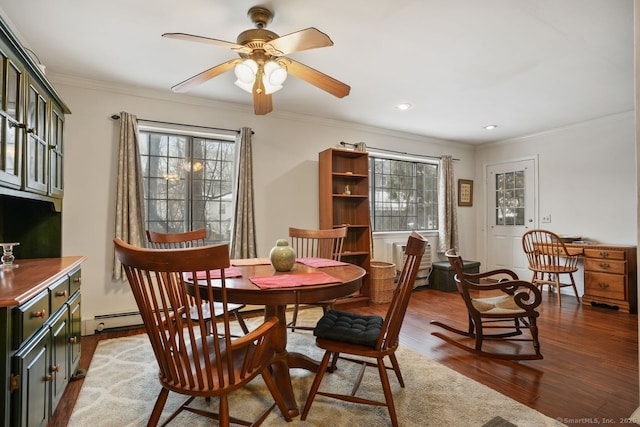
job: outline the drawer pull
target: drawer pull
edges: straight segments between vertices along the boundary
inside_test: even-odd
[[[77,343],[77,338],[78,337],[74,336],[69,338],[69,342],[73,344]]]
[[[74,282],[77,283],[81,283],[81,277],[78,277],[74,279]]]
[[[56,292],[56,296],[59,297],[63,297],[67,296],[67,291],[65,290],[61,291]]]
[[[607,258],[609,255],[609,253],[605,251],[602,251],[599,253],[602,258]]]
[[[46,310],[43,309],[43,310],[35,312],[32,313],[32,318],[44,318],[46,315]]]
[[[60,370],[60,365],[54,365],[51,370],[53,371],[51,372],[59,372]]]
[[[45,381],[49,382],[53,381],[54,376],[53,374],[49,374],[45,376]]]
[[[609,284],[607,283],[599,283],[599,287],[602,289],[605,289],[609,287]]]
[[[600,263],[599,266],[604,269],[607,269],[611,266],[607,263]]]

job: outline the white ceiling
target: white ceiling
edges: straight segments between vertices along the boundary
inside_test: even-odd
[[[285,111],[353,122],[422,135],[476,144],[539,132],[634,109],[633,28],[633,0],[268,0],[120,0],[98,1],[76,0],[0,0],[0,11],[25,45],[34,51],[50,74],[169,91],[171,86],[206,69],[236,57],[233,51],[198,43],[162,38],[164,32],[182,32],[235,42],[239,32],[254,27],[246,13],[251,6],[264,5],[276,14],[268,29],[282,35],[314,26],[330,36],[335,46],[290,54],[290,57],[352,86],[350,95],[341,100],[294,77],[287,79],[284,89],[273,95],[274,113]],[[236,87],[232,70],[189,92],[195,96],[251,105],[252,96]],[[399,102],[410,102],[414,108],[403,112],[393,108]],[[490,123],[500,126],[491,132],[482,128]]]

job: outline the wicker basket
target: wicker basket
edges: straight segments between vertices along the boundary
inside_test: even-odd
[[[386,262],[376,261],[371,261],[370,267],[371,287],[371,293],[370,298],[372,303],[378,304],[387,303],[392,300],[394,290],[395,264]]]

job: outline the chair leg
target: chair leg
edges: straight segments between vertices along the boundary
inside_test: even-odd
[[[303,412],[301,416],[301,420],[306,420],[311,406],[316,395],[323,377],[326,370],[332,353],[330,351],[326,351],[324,355],[313,382],[307,398]]]
[[[230,426],[229,410],[228,401],[228,397],[225,393],[219,396],[219,426]]]
[[[234,313],[239,325],[244,333],[245,335],[249,333],[249,330],[242,316],[239,311],[240,310],[235,310]]]
[[[390,360],[399,383],[401,387],[405,387],[400,368],[399,364],[395,355],[395,353],[391,353],[389,356]]]
[[[377,364],[387,406],[391,421],[393,427],[398,427],[398,422],[390,384],[387,373],[382,356],[381,358],[377,358]]]
[[[555,284],[557,295],[558,305],[561,306],[561,291],[560,276],[559,274],[555,274]]]
[[[291,328],[292,333],[293,332],[295,331],[295,327],[297,323],[298,312],[299,308],[299,304],[295,302],[294,306],[292,320],[289,324]]]
[[[169,390],[162,388],[158,396],[151,415],[149,420],[147,424],[148,427],[153,427],[157,426],[159,420],[165,405],[168,396]]]
[[[574,278],[572,273],[569,273],[569,275],[572,287],[573,287],[574,293],[576,297],[578,304],[580,304],[580,300]]]

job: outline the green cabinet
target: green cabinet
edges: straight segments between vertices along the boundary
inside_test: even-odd
[[[0,425],[11,426],[46,426],[61,399],[66,386],[79,367],[80,355],[80,335],[81,267],[84,257],[54,258],[21,260],[19,268],[4,273],[0,290],[0,324],[5,337],[0,338],[0,346],[3,350],[2,379],[0,386]]]

